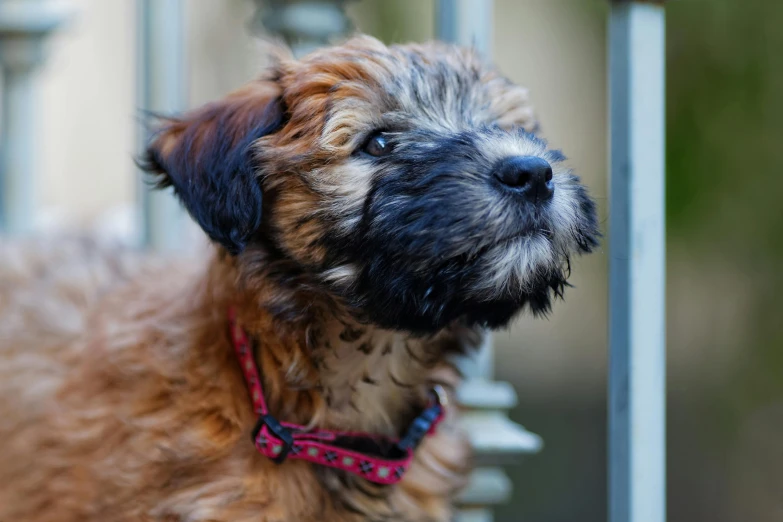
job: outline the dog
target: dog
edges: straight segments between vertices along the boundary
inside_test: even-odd
[[[450,359],[478,345],[483,331],[505,327],[522,310],[543,315],[567,285],[571,256],[592,251],[599,237],[594,203],[559,153],[537,135],[537,122],[525,89],[513,84],[470,50],[439,43],[389,46],[359,35],[338,46],[318,50],[299,60],[280,55],[264,75],[222,99],[179,117],[162,118],[141,163],[158,187],[171,187],[214,246],[208,255],[177,262],[104,247],[91,241],[4,243],[0,286],[0,520],[49,521],[448,521],[455,516],[453,503],[470,470],[470,448],[457,427],[453,392],[460,379]]]

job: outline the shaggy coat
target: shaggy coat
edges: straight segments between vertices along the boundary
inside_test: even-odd
[[[258,454],[248,437],[256,421],[228,333],[227,311],[234,306],[241,325],[253,340],[269,408],[278,419],[317,427],[398,436],[423,406],[432,383],[443,383],[452,395],[459,379],[448,358],[478,344],[482,328],[504,326],[520,310],[547,311],[552,296],[562,294],[571,254],[589,251],[597,236],[594,207],[577,178],[562,166],[563,156],[533,134],[536,124],[525,92],[466,50],[440,44],[387,47],[372,38],[362,37],[298,60],[282,57],[264,76],[213,104],[162,123],[142,163],[162,187],[172,186],[186,209],[216,245],[209,254],[187,262],[156,259],[87,242],[3,243],[0,276],[0,521],[373,521],[444,522],[454,517],[453,498],[465,483],[470,461],[467,441],[455,426],[455,407],[448,407],[446,421],[417,448],[413,465],[400,484],[382,487],[343,472],[292,459],[278,465]],[[535,156],[551,163],[551,200],[535,202],[497,185],[492,169],[507,156]]]

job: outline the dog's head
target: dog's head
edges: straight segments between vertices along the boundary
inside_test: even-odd
[[[384,327],[422,333],[435,331],[455,321],[492,327],[503,326],[526,305],[535,312],[546,311],[565,285],[571,254],[591,251],[597,236],[595,206],[578,180],[562,163],[565,157],[534,134],[536,126],[526,91],[508,81],[469,50],[438,44],[387,47],[373,38],[359,37],[340,46],[318,51],[300,60],[281,59],[266,76],[219,101],[165,124],[148,150],[148,168],[159,174],[161,186],[172,185],[190,214],[213,240],[242,261],[243,251],[265,250],[289,261],[327,293],[346,304],[359,318]]]

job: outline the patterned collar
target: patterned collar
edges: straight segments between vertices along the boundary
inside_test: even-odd
[[[259,452],[275,462],[281,463],[287,459],[301,459],[325,466],[340,469],[360,476],[372,482],[382,484],[393,484],[400,481],[412,462],[414,450],[426,435],[433,433],[444,416],[448,398],[440,384],[432,388],[428,405],[413,421],[400,440],[370,433],[310,429],[305,426],[279,421],[270,414],[265,400],[258,369],[248,337],[237,321],[235,308],[230,308],[229,313],[229,322],[232,341],[252,400],[254,411],[259,417],[252,434],[252,441]]]

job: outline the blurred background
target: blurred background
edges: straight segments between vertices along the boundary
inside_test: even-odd
[[[667,3],[667,127],[668,519],[672,522],[783,521],[783,307],[778,301],[783,288],[783,46],[783,2],[767,0],[680,0]],[[132,160],[138,141],[137,8],[134,0],[71,0],[72,16],[48,40],[46,58],[37,71],[34,105],[35,229],[51,232],[86,228],[133,243],[138,239],[139,177]],[[495,379],[512,383],[520,398],[510,417],[544,439],[545,449],[507,470],[514,482],[513,501],[495,509],[496,521],[606,521],[607,258],[604,250],[574,262],[573,284],[547,321],[522,318],[510,331],[495,335]],[[530,88],[546,139],[563,149],[600,204],[604,228],[607,214],[607,40],[608,2],[604,0],[495,0],[491,58],[508,77]],[[263,3],[249,0],[185,0],[186,107],[211,101],[259,74],[265,63],[266,33],[258,14]],[[356,0],[345,6],[353,27],[389,42],[421,41],[435,37],[435,0]]]

